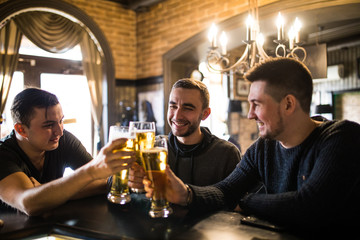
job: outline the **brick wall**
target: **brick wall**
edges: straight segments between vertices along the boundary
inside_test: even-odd
[[[137,78],[143,78],[151,76],[163,75],[162,60],[162,55],[180,43],[200,32],[208,28],[212,22],[219,22],[223,20],[236,15],[247,10],[247,6],[248,0],[168,0],[151,8],[151,11],[137,14],[137,54],[138,58],[137,65]]]
[[[114,60],[115,70],[115,77],[123,79],[136,79],[136,15],[134,11],[125,9],[118,4],[110,1],[98,0],[63,0],[81,9],[95,21],[103,32],[111,48]]]

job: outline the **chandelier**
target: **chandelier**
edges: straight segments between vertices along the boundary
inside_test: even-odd
[[[242,55],[235,63],[231,65],[227,51],[227,45],[228,41],[225,31],[222,32],[218,40],[218,30],[215,24],[212,25],[208,34],[210,45],[206,59],[206,63],[209,70],[215,72],[225,73],[231,70],[242,74],[257,64],[262,62],[267,59],[270,58],[263,48],[264,42],[265,40],[263,35],[260,31],[257,0],[249,0],[249,14],[246,21],[246,40],[241,41],[246,44],[245,49]],[[275,57],[283,57],[294,58],[300,61],[304,62],[306,58],[306,50],[301,46],[300,37],[300,30],[302,26],[300,19],[296,18],[288,33],[288,39],[285,38],[284,25],[285,22],[283,17],[279,11],[276,22],[277,30],[277,39],[273,41],[277,44],[275,51]],[[220,47],[217,43],[219,39]]]

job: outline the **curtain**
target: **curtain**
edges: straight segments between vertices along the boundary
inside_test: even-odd
[[[22,35],[21,33],[13,21],[9,21],[0,31],[0,92],[1,96],[0,107],[0,136],[1,134],[1,125],[3,121],[2,114],[4,110],[8,95],[12,79],[13,74],[17,66],[18,58],[18,52],[20,47]]]
[[[100,53],[97,48],[96,44],[94,42],[91,38],[89,34],[85,33],[82,40],[80,44],[82,53],[83,61],[83,68],[87,78],[92,102],[92,114],[95,124],[94,145],[98,147],[93,148],[94,157],[99,149],[98,143],[100,145],[104,142],[103,135],[103,131],[101,127],[101,122],[103,109],[102,92],[103,92],[102,83],[103,74],[102,69],[102,61]]]
[[[83,64],[84,72],[87,78],[92,102],[92,115],[95,125],[96,134],[94,134],[95,148],[93,145],[93,154],[97,152],[97,146],[104,142],[103,139],[103,132],[101,126],[102,114],[103,110],[102,93],[103,90],[102,85],[103,74],[102,69],[102,58],[94,42],[89,35],[80,25],[69,20],[59,15],[51,13],[38,11],[40,12],[29,12],[18,15],[15,19],[16,24],[26,36],[38,47],[50,52],[56,53],[65,52],[78,44],[80,44],[83,57]]]
[[[27,38],[40,48],[46,51],[54,53],[60,53],[65,52],[77,45],[81,40],[83,34],[83,30],[81,26],[59,15],[51,13],[34,11],[35,12],[29,12],[18,15],[14,20],[19,28],[21,29],[22,33],[26,35]]]

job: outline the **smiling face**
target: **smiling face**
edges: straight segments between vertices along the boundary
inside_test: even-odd
[[[34,108],[33,117],[30,122],[30,126],[22,125],[24,132],[22,136],[26,138],[28,143],[33,150],[34,151],[48,151],[56,149],[58,146],[60,137],[63,135],[63,119],[64,117],[60,103],[56,105],[46,108]]]
[[[169,105],[167,114],[168,122],[171,128],[172,132],[175,136],[183,140],[182,142],[185,143],[185,138],[197,137],[201,135],[200,126],[200,121],[206,119],[210,113],[210,108],[202,108],[203,104],[201,100],[200,91],[196,89],[174,88],[170,94],[169,101]]]
[[[284,123],[281,111],[280,105],[275,99],[265,92],[266,82],[262,81],[256,81],[251,84],[248,100],[250,105],[248,116],[249,119],[254,119],[257,123],[259,131],[259,136],[263,138],[281,140],[281,135],[284,131]]]

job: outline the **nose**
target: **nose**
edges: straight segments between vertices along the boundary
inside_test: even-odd
[[[250,119],[255,119],[256,117],[256,115],[255,115],[253,107],[252,107],[250,103],[249,113],[248,111],[247,118]]]
[[[173,113],[173,118],[175,119],[179,119],[181,116],[181,110],[182,109],[178,108],[174,110]]]
[[[63,123],[57,123],[59,124],[54,124],[53,131],[56,136],[62,136],[63,134]]]

